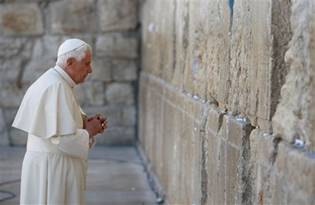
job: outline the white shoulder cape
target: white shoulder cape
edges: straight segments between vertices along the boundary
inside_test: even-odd
[[[57,71],[53,68],[42,75],[38,80],[33,83],[26,93],[19,108],[12,126],[22,130],[28,133],[39,137],[46,138],[63,135],[74,134],[79,127],[78,126],[82,126],[82,118],[77,115],[81,115],[80,108],[76,102],[72,89]],[[81,119],[81,122],[77,122],[77,119]]]

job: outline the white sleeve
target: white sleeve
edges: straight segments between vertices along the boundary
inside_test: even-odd
[[[71,156],[76,157],[83,159],[87,159],[88,155],[89,147],[89,133],[84,129],[77,129],[76,133],[71,135],[63,135],[50,138],[51,142],[57,146],[61,151]]]

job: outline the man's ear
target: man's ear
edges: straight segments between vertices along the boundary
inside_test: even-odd
[[[72,65],[74,63],[75,59],[73,57],[69,57],[71,58],[68,58],[66,62],[67,66],[67,67]]]

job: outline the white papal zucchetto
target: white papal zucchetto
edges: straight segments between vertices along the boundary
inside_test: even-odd
[[[72,39],[68,39],[62,43],[59,47],[57,56],[60,56],[77,49],[85,45],[87,45],[87,43],[79,39],[75,39],[76,38]]]

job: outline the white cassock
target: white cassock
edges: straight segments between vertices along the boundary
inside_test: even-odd
[[[23,130],[28,133],[27,150],[23,161],[21,181],[21,190],[20,203],[29,205],[48,204],[60,205],[65,204],[70,205],[78,205],[85,204],[84,194],[87,165],[87,159],[89,147],[89,134],[83,127],[82,113],[73,93],[73,88],[75,83],[70,77],[62,68],[56,66],[47,71],[33,83],[26,93],[13,123],[13,127]]]

